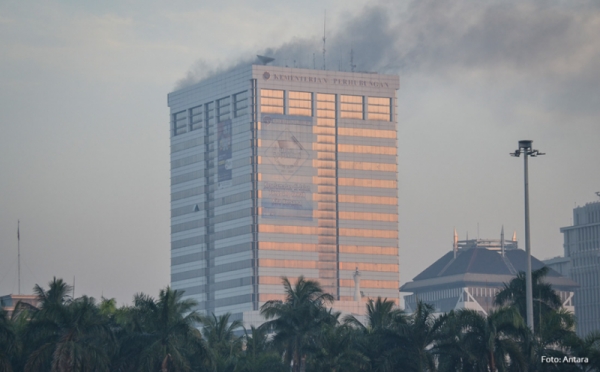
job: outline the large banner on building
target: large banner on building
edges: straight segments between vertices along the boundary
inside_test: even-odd
[[[312,194],[311,185],[299,183],[293,183],[287,182],[283,183],[275,182],[265,182],[263,186],[263,217],[268,218],[278,218],[282,217],[312,220]]]
[[[262,216],[266,218],[278,218],[312,220],[313,210],[313,202],[312,198],[314,186],[312,182],[313,170],[311,157],[313,138],[313,117],[306,117],[270,114],[262,116],[261,138],[263,160],[261,166]]]
[[[218,160],[218,188],[221,188],[231,186],[232,172],[232,133],[231,120],[229,119],[222,122],[218,123],[217,128]]]

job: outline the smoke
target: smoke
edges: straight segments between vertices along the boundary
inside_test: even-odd
[[[529,81],[543,81],[550,94],[549,101],[561,102],[566,109],[596,111],[600,104],[600,98],[596,88],[600,82],[600,14],[598,6],[591,0],[574,3],[555,1],[477,1],[415,0],[402,9],[396,4],[380,3],[366,7],[362,12],[348,19],[327,38],[326,69],[351,71],[351,50],[356,71],[370,71],[399,74],[405,77],[417,74],[453,79],[485,78],[522,83]],[[321,39],[298,38],[277,47],[266,48],[259,53],[276,59],[275,64],[281,66],[322,69],[324,64]],[[211,69],[199,62],[177,86],[187,86],[211,74]],[[220,71],[254,62],[254,56],[248,56]]]

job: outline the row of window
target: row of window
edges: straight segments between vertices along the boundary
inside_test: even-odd
[[[204,128],[203,124],[211,125],[228,119],[235,118],[248,114],[249,110],[248,95],[248,91],[242,92],[200,105],[172,114],[172,127],[174,136]]]
[[[287,268],[295,268],[331,270],[337,270],[338,262],[325,262],[317,261],[299,260],[287,259],[283,260],[275,259],[259,259],[259,266],[262,267]],[[398,272],[398,264],[392,264],[362,263],[356,262],[339,262],[339,270],[356,270],[357,267],[361,271],[392,272]]]
[[[360,284],[362,288],[380,288],[397,289],[399,286],[399,282],[391,280],[390,281],[384,280],[361,280]],[[259,284],[270,285],[282,285],[282,277],[266,276],[260,276],[258,280]],[[345,287],[355,287],[354,280],[350,279],[341,279],[340,282],[340,286]],[[296,285],[297,279],[290,278],[291,285]],[[304,278],[307,280],[313,280],[321,282],[321,278]],[[332,284],[336,285],[335,284],[335,278]]]
[[[399,203],[396,197],[377,196],[363,195],[359,195],[337,194],[338,202],[343,203],[373,204],[388,205],[396,206]],[[319,202],[323,202],[336,203],[336,194],[313,194],[313,200]],[[258,190],[258,198],[263,198],[263,190]]]
[[[335,229],[321,228],[310,226],[271,225],[261,224],[258,227],[258,232],[263,233],[293,234],[302,235],[335,235],[336,233]],[[339,228],[339,236],[369,237],[374,238],[381,238],[396,239],[398,238],[398,234],[397,230],[375,230],[367,229],[345,228]]]
[[[313,116],[313,93],[266,89],[261,89],[260,97],[261,109],[262,113],[284,114],[304,116]],[[352,95],[339,95],[339,113],[341,118],[366,120],[392,121],[391,98],[385,97],[368,97]],[[316,107],[317,111],[316,116],[321,119],[335,119],[336,95],[316,93]],[[288,105],[286,110],[285,100],[286,92]]]

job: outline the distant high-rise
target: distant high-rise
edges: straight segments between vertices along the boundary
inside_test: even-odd
[[[600,201],[588,203],[582,207],[576,207],[573,211],[573,226],[564,227],[559,230],[564,234],[564,254],[566,258],[570,258],[570,277],[581,286],[575,293],[575,313],[577,317],[577,333],[582,337],[593,331],[600,331]]]
[[[255,320],[261,305],[268,300],[283,299],[282,275],[294,279],[301,275],[317,281],[339,301],[353,301],[355,293],[354,271],[360,270],[360,289],[365,297],[386,297],[399,302],[396,91],[399,87],[398,76],[249,65],[210,78],[169,94],[168,99],[171,115],[171,285],[200,302],[201,311],[218,314],[232,312],[232,319]]]

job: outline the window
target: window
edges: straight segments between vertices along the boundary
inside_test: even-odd
[[[341,95],[340,100],[340,118],[364,119],[363,110],[363,97],[359,96]]]
[[[177,113],[173,114],[173,134],[174,136],[188,132],[187,131],[187,111],[182,111]]]
[[[326,126],[335,127],[336,110],[335,105],[335,94],[325,94],[317,93],[317,124],[321,126]]]
[[[391,98],[375,97],[368,97],[368,119],[370,120],[391,121]]]
[[[190,131],[192,131],[197,130],[202,128],[203,118],[203,108],[202,106],[198,106],[193,108],[192,107],[189,111],[190,119]]]
[[[206,104],[206,108],[205,112],[206,118],[206,123],[207,125],[211,125],[215,123],[214,118],[214,114],[215,103],[213,102],[211,102]]]
[[[261,107],[261,112],[265,113],[284,114],[284,90],[277,90],[261,89],[261,97],[260,101]]]
[[[240,117],[240,116],[248,114],[248,96],[247,91],[245,91],[233,95],[233,103],[234,117]]]
[[[292,115],[308,116],[312,116],[312,93],[306,92],[299,92],[289,91],[289,114]]]
[[[221,122],[230,118],[230,102],[229,97],[226,97],[221,99],[217,100],[217,122]]]

